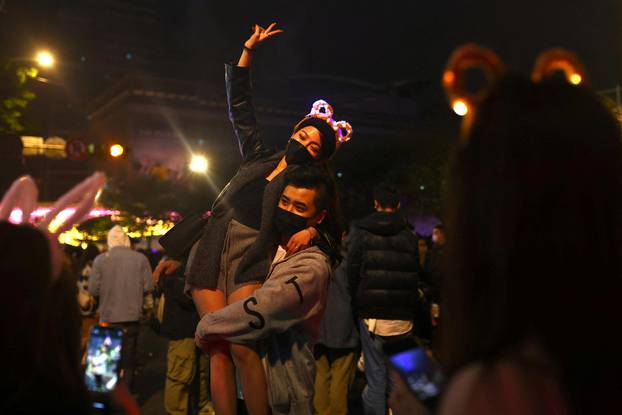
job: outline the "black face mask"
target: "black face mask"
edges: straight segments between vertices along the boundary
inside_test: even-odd
[[[308,218],[300,216],[288,211],[281,208],[277,208],[274,224],[279,233],[284,236],[289,237],[307,228],[307,224]]]
[[[286,150],[285,159],[288,165],[294,165],[307,166],[313,163],[314,160],[313,157],[306,148],[301,143],[294,139],[290,139],[287,145]]]

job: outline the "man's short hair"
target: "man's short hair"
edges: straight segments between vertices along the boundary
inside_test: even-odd
[[[385,182],[378,185],[374,188],[373,192],[373,196],[374,200],[378,202],[382,208],[396,209],[400,201],[400,196],[397,189],[394,185]]]
[[[310,166],[312,167],[300,167],[287,174],[285,181],[285,186],[289,185],[298,188],[312,189],[316,191],[314,201],[317,212],[324,210],[329,211],[335,194],[335,185],[328,172],[323,170],[319,167]]]

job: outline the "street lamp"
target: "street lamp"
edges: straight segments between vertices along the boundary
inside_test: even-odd
[[[34,59],[39,66],[43,68],[49,68],[53,67],[55,63],[55,59],[54,57],[49,51],[45,50],[40,50],[42,51],[37,52]]]
[[[195,173],[203,174],[207,173],[208,167],[208,160],[202,155],[197,154],[193,154],[189,165],[190,170]]]

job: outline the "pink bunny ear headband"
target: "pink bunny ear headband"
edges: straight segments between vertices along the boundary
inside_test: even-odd
[[[53,279],[57,278],[60,274],[62,262],[62,255],[58,241],[58,236],[75,224],[80,223],[88,214],[106,180],[105,175],[101,172],[96,172],[70,190],[58,200],[37,226],[48,238],[50,245]],[[21,218],[15,218],[14,222],[28,224],[30,215],[36,206],[38,194],[36,185],[30,176],[22,176],[13,183],[0,202],[0,220],[6,221],[11,217],[11,213],[17,208],[21,210]],[[69,205],[77,202],[76,210],[65,216],[60,215]]]

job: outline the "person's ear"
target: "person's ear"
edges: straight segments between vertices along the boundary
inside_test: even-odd
[[[327,214],[326,208],[325,210],[324,208],[316,217],[316,224],[320,224],[325,218]]]

